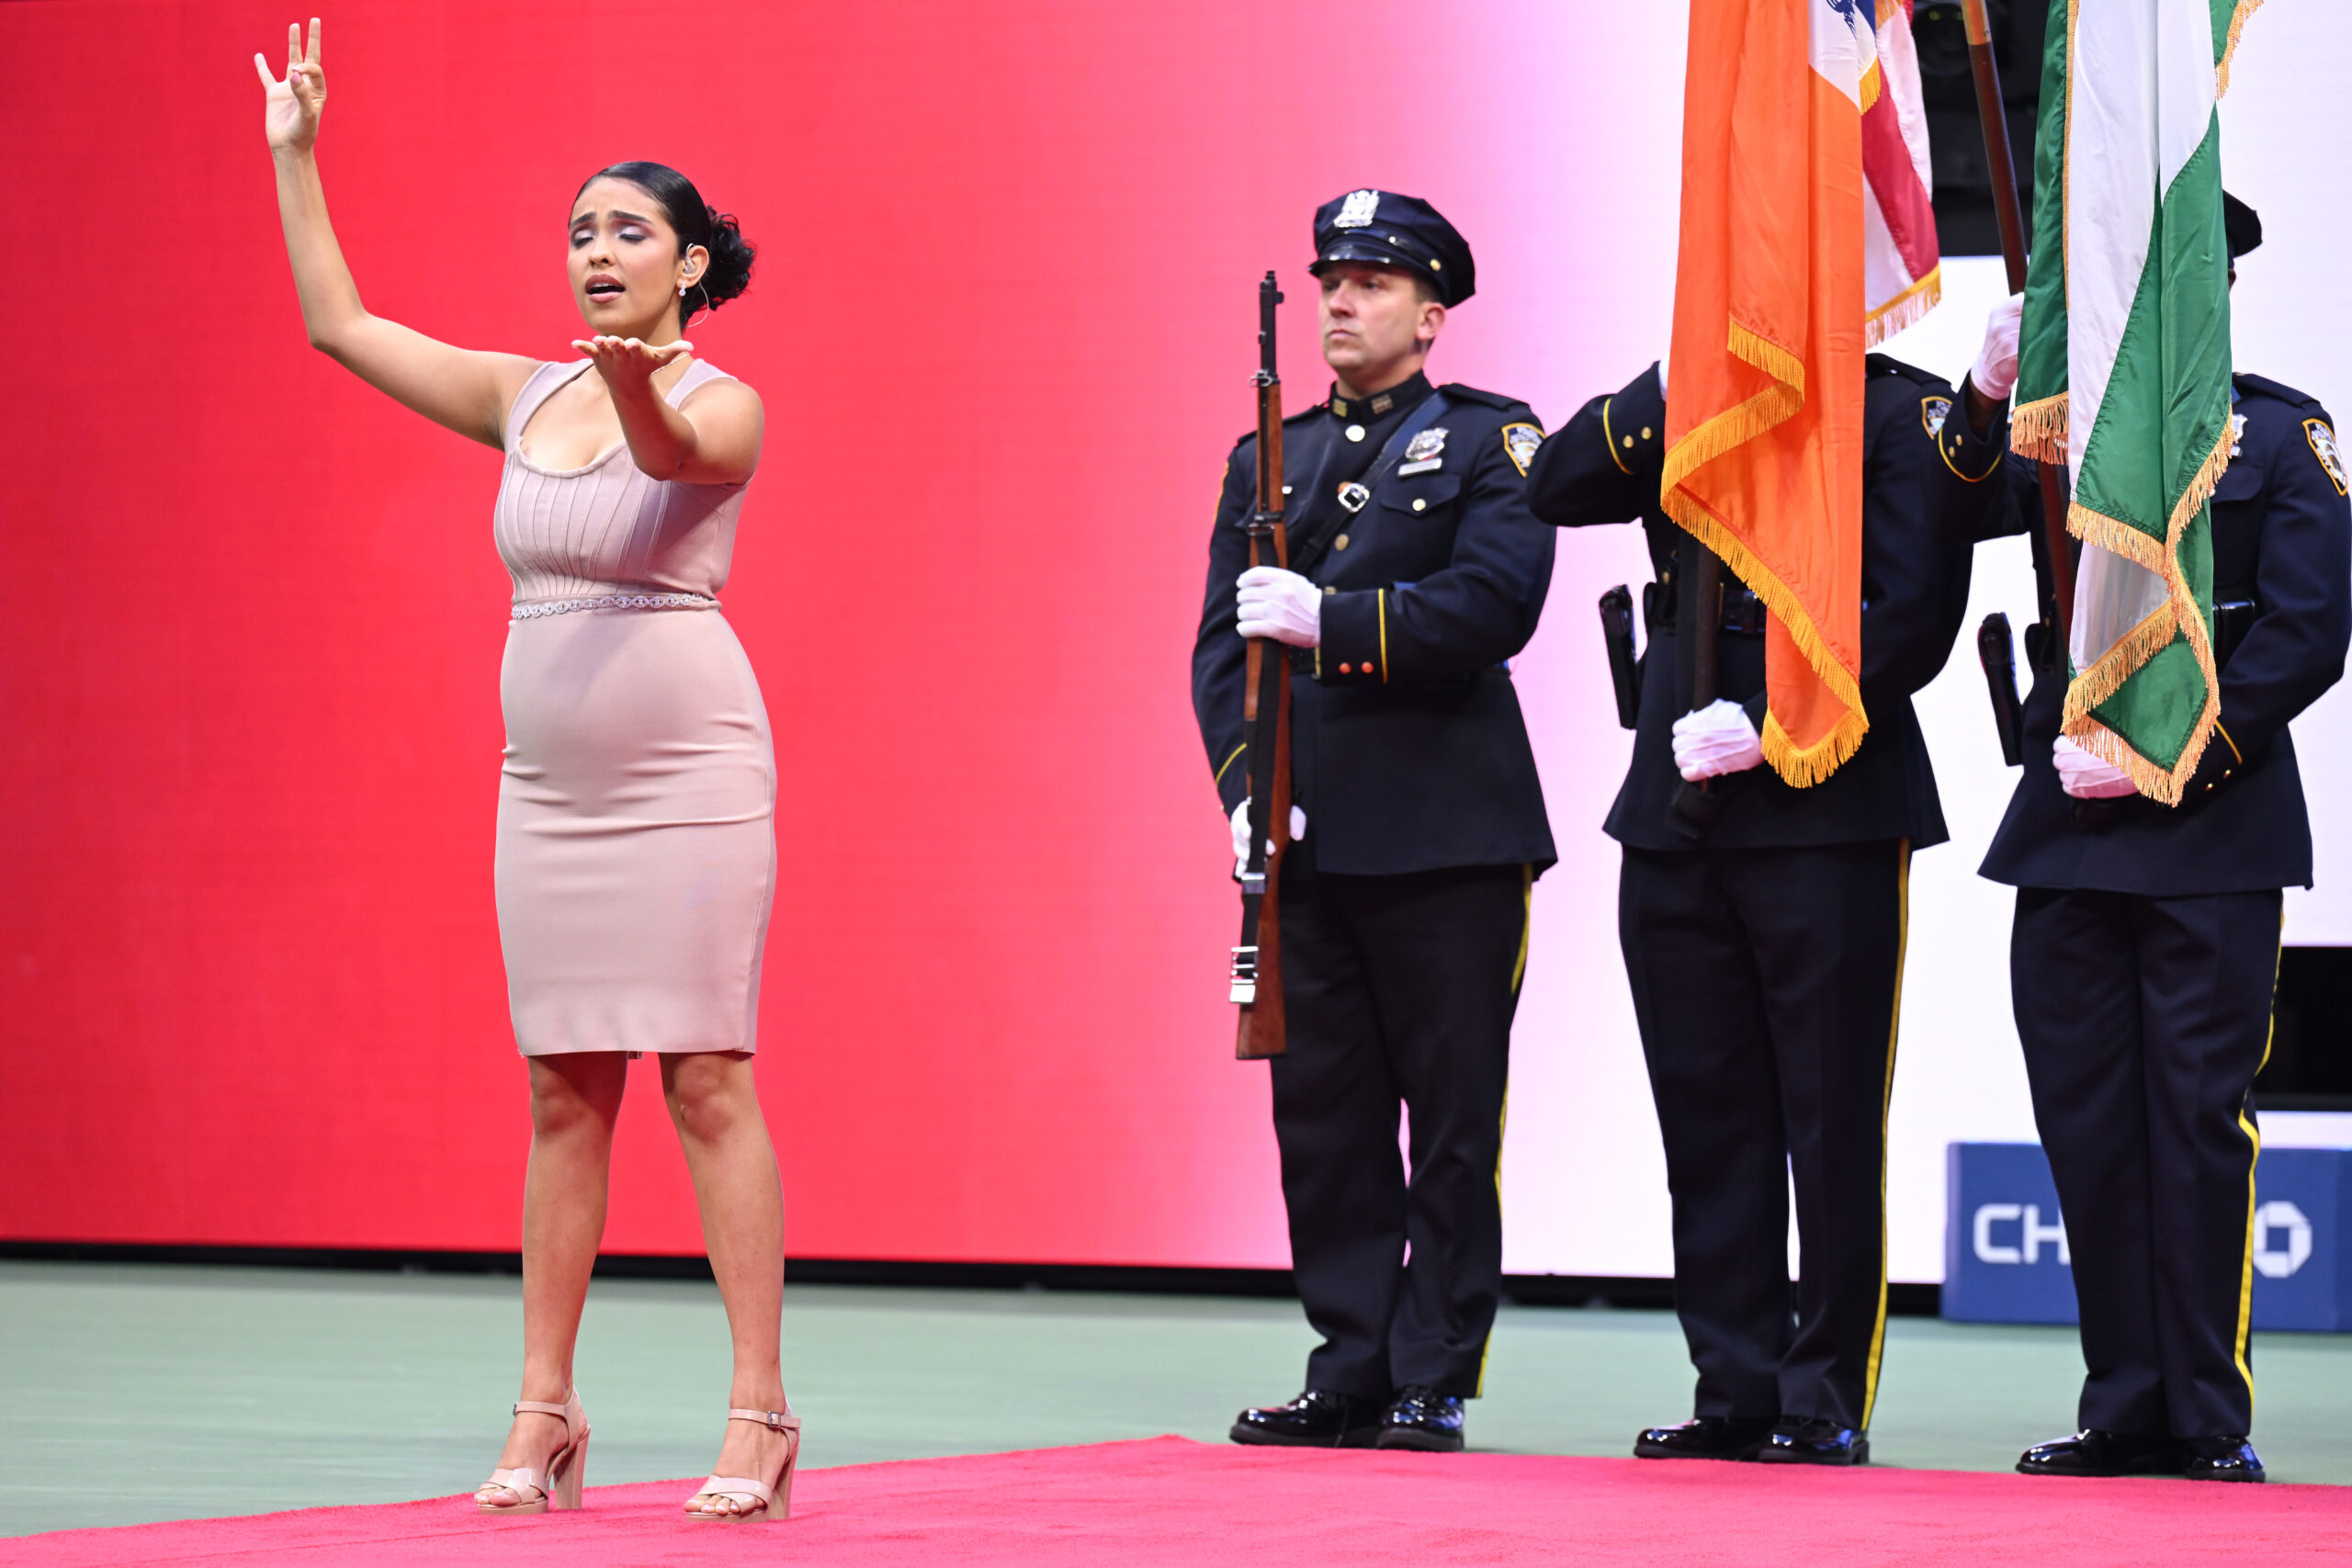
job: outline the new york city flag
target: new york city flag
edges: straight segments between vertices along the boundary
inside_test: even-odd
[[[1693,0],[1686,92],[1680,229],[1662,492],[1664,510],[1724,560],[1768,605],[1766,760],[1787,783],[1803,787],[1830,776],[1869,729],[1859,689],[1865,341],[1870,305],[1865,288],[1864,110],[1884,92],[1873,0]],[[1898,291],[1934,277],[1932,230],[1923,259],[1915,244]]]

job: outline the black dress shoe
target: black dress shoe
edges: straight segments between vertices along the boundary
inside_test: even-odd
[[[1421,1385],[1408,1385],[1386,1409],[1374,1445],[1382,1449],[1399,1449],[1447,1452],[1460,1451],[1464,1446],[1464,1412],[1463,1400]]]
[[[2200,1481],[2263,1483],[2267,1474],[2260,1460],[2245,1436],[2233,1434],[2182,1440],[2178,1446],[2185,1461],[2181,1473],[2188,1479]]]
[[[2110,1477],[2138,1474],[2178,1474],[2184,1459],[2178,1443],[2169,1437],[2120,1434],[2087,1427],[2068,1438],[2035,1445],[2021,1455],[2015,1468],[2019,1473],[2030,1475]]]
[[[1635,1457],[1648,1459],[1702,1459],[1724,1461],[1753,1461],[1770,1438],[1777,1419],[1772,1417],[1746,1418],[1720,1416],[1702,1416],[1676,1425],[1645,1429],[1637,1436],[1634,1450]]]
[[[1385,1402],[1310,1389],[1285,1404],[1243,1410],[1229,1431],[1230,1439],[1238,1443],[1258,1445],[1336,1447],[1370,1447],[1379,1431]]]
[[[1866,1433],[1826,1418],[1783,1418],[1776,1424],[1767,1445],[1759,1450],[1758,1458],[1766,1462],[1829,1465],[1857,1465],[1869,1463],[1870,1451]]]

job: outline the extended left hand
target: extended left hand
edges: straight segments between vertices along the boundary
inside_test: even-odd
[[[573,340],[572,347],[593,361],[600,377],[616,394],[643,391],[655,373],[673,360],[693,352],[693,344],[682,339],[660,345],[650,345],[635,337],[599,336],[585,340]]]
[[[1686,781],[1695,782],[1721,774],[1742,772],[1756,766],[1763,761],[1759,736],[1742,705],[1720,698],[1706,707],[1686,714],[1673,722],[1673,752],[1678,770]]]
[[[1250,569],[1238,577],[1238,633],[1245,637],[1270,637],[1291,646],[1310,649],[1318,646],[1322,592],[1308,578],[1283,569],[1261,566]]]

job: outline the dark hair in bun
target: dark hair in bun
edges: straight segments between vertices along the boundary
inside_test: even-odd
[[[681,253],[698,244],[709,254],[705,272],[681,301],[681,328],[697,308],[714,310],[747,290],[756,254],[755,247],[742,237],[737,219],[707,204],[692,182],[673,168],[653,162],[627,161],[600,169],[582,183],[582,190],[599,178],[611,178],[635,185],[651,196],[680,239]]]

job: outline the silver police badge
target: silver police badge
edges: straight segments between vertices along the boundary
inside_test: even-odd
[[[1928,396],[1921,399],[1921,416],[1924,428],[1931,437],[1939,437],[1952,405],[1951,399],[1939,396]]]
[[[2233,459],[2241,455],[2243,440],[2247,422],[2247,415],[2233,413],[2230,416],[2231,434],[2230,457]]]
[[[1443,427],[1432,427],[1416,434],[1408,444],[1403,456],[1406,462],[1420,462],[1439,456],[1443,451],[1448,431]]]
[[[1532,462],[1544,439],[1543,432],[1535,425],[1524,423],[1514,423],[1503,426],[1502,436],[1506,453],[1522,477],[1527,475]]]
[[[2347,491],[2346,472],[2334,430],[2324,419],[2312,418],[2302,422],[2309,445],[2341,496]]]
[[[1368,226],[1374,220],[1379,193],[1371,189],[1361,189],[1351,193],[1344,198],[1340,213],[1332,220],[1335,228],[1346,229]]]

